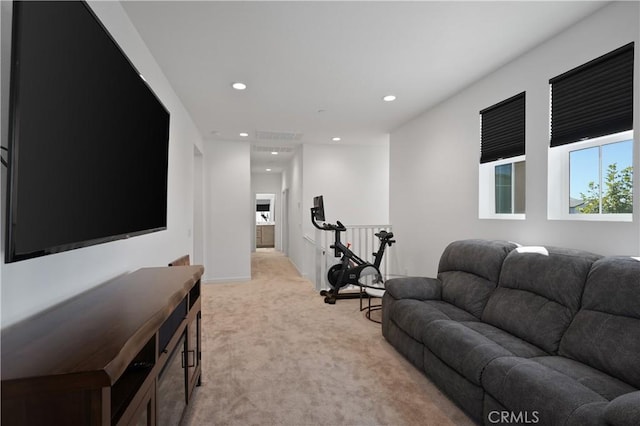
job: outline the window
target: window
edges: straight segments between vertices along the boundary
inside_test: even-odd
[[[265,211],[267,212],[256,212],[256,223],[268,223],[272,222],[271,215],[269,211]]]
[[[549,149],[549,206],[548,213],[549,219],[582,220],[631,221],[633,210],[633,131],[627,131]]]
[[[569,214],[619,214],[632,213],[633,198],[632,189],[632,179],[633,169],[632,164],[633,140],[626,140],[621,142],[617,142],[577,149],[569,152]]]
[[[550,139],[548,181],[548,215],[550,219],[566,219],[632,221],[633,190],[632,186],[633,164],[633,67],[634,44],[630,43],[550,80],[551,102]]]
[[[519,161],[518,162],[508,163],[495,166],[495,177],[494,181],[495,189],[495,214],[525,213],[525,201],[524,197],[525,193],[525,161]]]
[[[479,218],[500,218],[519,219],[524,218],[525,207],[525,92],[480,111],[481,125],[481,155],[479,171]]]
[[[269,199],[256,199],[256,223],[268,223],[272,221],[272,217],[271,202]]]

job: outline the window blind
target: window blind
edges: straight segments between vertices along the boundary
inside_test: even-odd
[[[489,162],[504,158],[509,158],[525,154],[525,91],[519,94],[492,106],[480,111],[481,117],[481,163]]]
[[[634,42],[624,46],[549,80],[551,87],[551,147],[563,145],[590,138],[598,137],[632,129],[633,125],[633,78]]]

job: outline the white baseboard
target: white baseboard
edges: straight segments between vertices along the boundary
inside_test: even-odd
[[[289,256],[288,259],[290,263],[291,263],[296,270],[300,276],[306,279],[309,279],[307,274],[302,271],[301,270]]]

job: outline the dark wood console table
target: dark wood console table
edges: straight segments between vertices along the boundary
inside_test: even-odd
[[[1,413],[2,425],[138,425],[175,424],[181,417],[201,376],[200,360],[201,344],[200,322],[201,316],[200,279],[205,269],[201,266],[175,266],[143,269],[114,279],[2,331],[1,336]]]

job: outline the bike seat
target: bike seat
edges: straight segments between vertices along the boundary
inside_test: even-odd
[[[393,232],[389,232],[382,230],[380,232],[373,234],[380,239],[384,239],[387,240],[393,238],[394,236]]]

